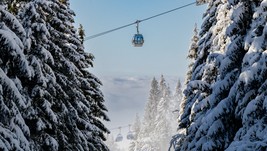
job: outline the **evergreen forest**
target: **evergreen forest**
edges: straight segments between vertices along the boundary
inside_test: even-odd
[[[185,79],[177,82],[176,89],[172,92],[163,75],[158,79],[152,78],[149,93],[142,118],[137,114],[132,127],[134,137],[129,146],[129,151],[222,151],[267,151],[267,0],[196,0],[196,4],[200,5],[205,4],[207,8],[203,15],[203,21],[200,27],[195,26],[187,56],[189,63]],[[74,25],[75,12],[71,9],[69,0],[0,0],[0,151],[118,151],[114,140],[106,141],[109,130],[104,123],[110,121],[103,92],[101,80],[91,72],[94,64],[94,55],[86,51],[84,46],[85,32],[81,24],[77,29]]]

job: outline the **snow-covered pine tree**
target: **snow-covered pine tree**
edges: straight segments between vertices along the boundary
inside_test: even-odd
[[[23,118],[26,109],[30,106],[30,102],[27,94],[24,90],[23,87],[25,83],[24,82],[32,78],[31,69],[28,65],[27,57],[23,54],[28,50],[24,46],[26,35],[25,31],[22,26],[16,18],[16,17],[6,10],[2,2],[0,5],[0,60],[0,150],[7,151],[14,150],[21,151],[26,150],[30,150],[30,142],[29,144],[30,131]]]
[[[243,114],[245,109],[250,109],[252,107],[244,108],[254,95],[250,88],[244,85],[244,81],[236,79],[242,79],[240,73],[245,65],[242,61],[246,52],[244,41],[251,26],[252,11],[260,2],[244,1],[238,1],[230,0],[228,1],[211,1],[200,33],[200,37],[198,52],[198,57],[194,65],[193,70],[192,78],[185,91],[186,99],[183,108],[183,114],[181,118],[180,128],[186,128],[186,138],[181,148],[177,146],[177,150],[225,150],[232,142],[234,138],[242,139],[234,135],[244,136],[239,129],[243,125],[249,124],[243,118],[242,114],[238,114],[238,104],[242,104],[241,106]],[[255,147],[260,144],[255,143],[255,146],[251,145],[252,143],[247,143],[251,146]],[[253,57],[249,56],[247,59],[250,61]],[[240,95],[236,92],[240,92]]]
[[[139,116],[139,114],[136,114],[135,120],[133,126],[133,130],[135,139],[139,137],[141,130],[141,120]]]
[[[160,95],[161,93],[159,89],[159,85],[158,82],[155,77],[154,77],[151,82],[151,85],[149,97],[147,103],[145,107],[144,116],[142,123],[142,126],[140,134],[140,145],[142,149],[143,147],[147,149],[150,148],[150,149],[157,148],[157,146],[154,135],[155,135],[155,128],[156,124],[155,123],[157,112],[157,107],[160,100]]]
[[[80,39],[82,43],[82,45],[85,39],[85,32],[83,27],[82,24],[80,24],[78,30],[78,34]]]
[[[159,83],[160,99],[161,98],[165,95],[163,94],[164,92],[167,88],[166,80],[165,79],[163,75],[161,75]]]
[[[190,63],[188,67],[187,75],[186,76],[186,80],[185,84],[189,84],[188,83],[190,80],[192,76],[192,68],[197,57],[198,44],[199,38],[198,33],[197,24],[195,24],[194,32],[193,36],[191,40],[191,45],[190,45],[188,54],[187,58],[190,59],[191,62]]]
[[[149,97],[147,103],[145,107],[144,115],[142,127],[141,137],[147,137],[152,136],[153,131],[155,127],[155,120],[157,112],[157,106],[159,102],[160,98],[160,92],[158,82],[154,77],[152,81],[151,82],[151,87]]]
[[[203,72],[203,67],[208,56],[212,41],[208,38],[212,37],[212,32],[211,28],[216,24],[217,20],[216,18],[217,16],[216,12],[219,4],[221,3],[220,0],[214,0],[216,1],[211,1],[205,14],[204,15],[205,18],[199,34],[201,38],[198,44],[197,57],[193,66],[192,67],[192,75],[191,79],[187,85],[186,89],[184,91],[184,96],[185,98],[181,104],[181,112],[179,126],[180,129],[184,128],[188,128],[191,124],[191,119],[190,117],[192,110],[193,103],[197,101],[197,98],[203,96],[207,96],[209,92],[210,87],[208,84],[201,80]]]
[[[156,140],[155,140],[159,146],[159,151],[166,150],[167,150],[169,146],[169,142],[171,138],[172,132],[172,130],[170,118],[173,113],[172,112],[170,109],[171,95],[170,89],[171,88],[167,87],[163,89],[162,96],[158,104],[157,109],[157,113],[155,123],[156,124],[155,129],[155,134]]]
[[[32,98],[32,106],[25,119],[31,130],[31,137],[33,142],[34,150],[81,150],[104,151],[109,150],[103,142],[105,140],[104,133],[108,131],[99,119],[109,120],[105,113],[107,110],[104,104],[103,96],[99,88],[102,83],[86,69],[92,66],[93,59],[92,55],[84,52],[84,48],[79,39],[76,30],[73,26],[73,18],[74,12],[69,9],[69,0],[32,0],[20,14],[23,25],[27,31],[28,41],[31,45],[30,50],[28,54],[31,65],[34,69],[34,78],[28,82],[28,90]]]
[[[180,107],[180,103],[182,99],[183,95],[182,90],[182,85],[180,79],[178,79],[177,84],[175,88],[175,91],[173,95],[173,100],[174,100],[172,105],[175,106],[173,112],[178,112]]]
[[[180,111],[180,104],[183,98],[182,90],[182,86],[180,80],[181,79],[179,79],[176,86],[174,93],[171,99],[170,98],[169,108],[170,112],[169,119],[171,123],[171,128],[173,129],[172,134],[176,134],[175,133],[177,129],[177,123]]]
[[[138,114],[136,114],[135,121],[134,121],[132,129],[134,133],[134,138],[130,144],[129,149],[129,151],[139,151],[141,146],[140,143],[141,137],[140,139],[141,127],[141,120]]]
[[[188,70],[186,74],[185,84],[187,85],[190,81],[192,79],[193,67],[198,55],[197,56],[198,50],[198,46],[199,38],[197,25],[196,23],[193,31],[193,35],[191,39],[191,43],[189,49],[187,57],[191,61],[189,65],[188,66]],[[178,82],[175,93],[177,94],[175,95],[174,96],[174,100],[179,99],[179,107],[178,120],[179,118],[179,117],[184,121],[180,121],[180,124],[183,125],[184,122],[188,122],[188,116],[190,111],[191,105],[189,104],[185,105],[187,98],[193,99],[194,94],[186,95],[182,95],[181,93],[181,98],[179,93],[180,87],[180,86],[179,82]],[[183,142],[185,138],[184,137],[185,130],[182,128],[186,128],[182,126],[178,130],[177,133],[173,138],[171,141],[171,146],[169,147],[175,147],[176,145],[176,150],[180,150],[181,145]],[[188,111],[186,115],[184,111]],[[184,117],[181,117],[181,115]],[[176,95],[178,94],[179,96]]]

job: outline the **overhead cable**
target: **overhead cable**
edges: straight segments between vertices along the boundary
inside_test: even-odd
[[[100,36],[116,31],[127,27],[138,23],[142,22],[158,17],[172,12],[183,8],[187,7],[191,5],[196,4],[196,2],[193,2],[188,4],[172,9],[168,11],[166,11],[162,13],[149,17],[146,18],[141,20],[138,20],[132,23],[122,26],[109,30],[93,35],[85,38],[84,41],[86,41]]]

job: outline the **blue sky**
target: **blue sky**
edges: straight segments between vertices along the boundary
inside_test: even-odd
[[[188,62],[186,58],[195,22],[200,26],[203,12],[204,12],[205,6],[191,6],[141,23],[140,24],[140,33],[144,34],[145,42],[143,47],[140,48],[132,47],[131,40],[136,31],[135,25],[131,26],[85,42],[86,50],[94,54],[95,59],[93,72],[99,76],[104,76],[111,75],[120,76],[124,75],[133,76],[139,75],[156,76],[161,74],[182,77],[185,75],[187,68]],[[116,0],[71,0],[71,8],[76,12],[76,26],[80,23],[84,26],[87,36],[93,35],[108,30],[131,23],[137,20],[143,19],[169,10],[192,2],[195,0],[170,0],[166,1],[160,0],[133,0]]]
[[[173,90],[179,77],[182,81],[186,73],[188,64],[187,55],[195,23],[200,27],[202,20],[202,15],[206,7],[205,4],[201,6],[191,6],[141,23],[139,28],[145,39],[144,46],[140,48],[132,47],[131,40],[136,31],[135,25],[131,26],[85,42],[85,48],[95,56],[94,67],[91,72],[95,74],[104,84],[102,88],[105,98],[107,107],[109,110],[108,114],[111,120],[106,126],[110,128],[131,124],[137,112],[141,116],[149,94],[150,84],[153,76],[159,78],[162,73],[165,77]],[[192,2],[195,0],[167,0],[169,1],[158,0],[70,0],[72,9],[76,12],[75,23],[76,26],[81,23],[84,27],[87,36],[93,35],[131,23],[175,8]],[[112,131],[115,136],[118,131]],[[128,129],[124,129],[126,134]]]

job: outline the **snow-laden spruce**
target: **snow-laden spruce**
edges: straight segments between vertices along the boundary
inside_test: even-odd
[[[107,109],[104,104],[103,95],[99,88],[101,84],[98,78],[89,72],[88,68],[92,67],[93,55],[84,52],[84,48],[76,30],[73,25],[73,21],[74,12],[69,9],[69,0],[32,0],[30,1],[7,1],[1,2],[0,9],[0,47],[1,45],[0,67],[0,150],[8,151],[11,150],[25,151],[36,150],[51,150],[49,151],[68,150],[107,151],[108,149],[103,142],[105,140],[104,133],[108,131],[100,120],[109,120],[106,114]]]
[[[143,143],[138,141],[140,141],[139,137],[140,138],[139,136],[141,131],[141,120],[138,114],[137,113],[132,127],[132,128],[134,136],[134,141],[131,142],[129,147],[129,151],[135,151],[140,150],[140,144]]]
[[[197,57],[192,69],[192,76],[184,92],[185,96],[182,108],[182,114],[180,117],[179,126],[180,130],[184,130],[183,143],[177,145],[175,150],[259,150],[266,150],[267,145],[265,136],[266,132],[266,114],[267,108],[265,108],[267,66],[266,65],[267,58],[265,54],[266,48],[266,16],[267,0],[254,1],[215,0],[210,2],[199,34],[200,38],[198,44]]]
[[[23,88],[24,82],[32,78],[31,68],[28,64],[27,57],[23,54],[27,52],[25,48],[24,43],[26,35],[24,29],[15,16],[5,10],[4,6],[0,4],[0,47],[1,45],[0,54],[0,119],[0,150],[6,151],[15,150],[21,151],[26,150],[30,150],[30,142],[29,144],[30,131],[23,118],[26,109],[31,105],[27,94]]]
[[[30,65],[34,68],[34,76],[26,87],[32,99],[32,104],[30,107],[28,114],[25,118],[27,124],[30,128],[33,145],[34,150],[81,150],[104,151],[108,150],[102,141],[105,139],[103,133],[108,131],[99,119],[109,120],[105,113],[106,109],[103,103],[103,96],[99,88],[101,84],[99,80],[86,69],[92,66],[93,56],[84,52],[84,48],[76,33],[76,29],[73,26],[73,18],[74,12],[70,10],[68,0],[63,1],[55,0],[33,0],[28,3],[20,14],[19,14],[28,37],[28,43],[30,43],[30,50],[28,53]]]

